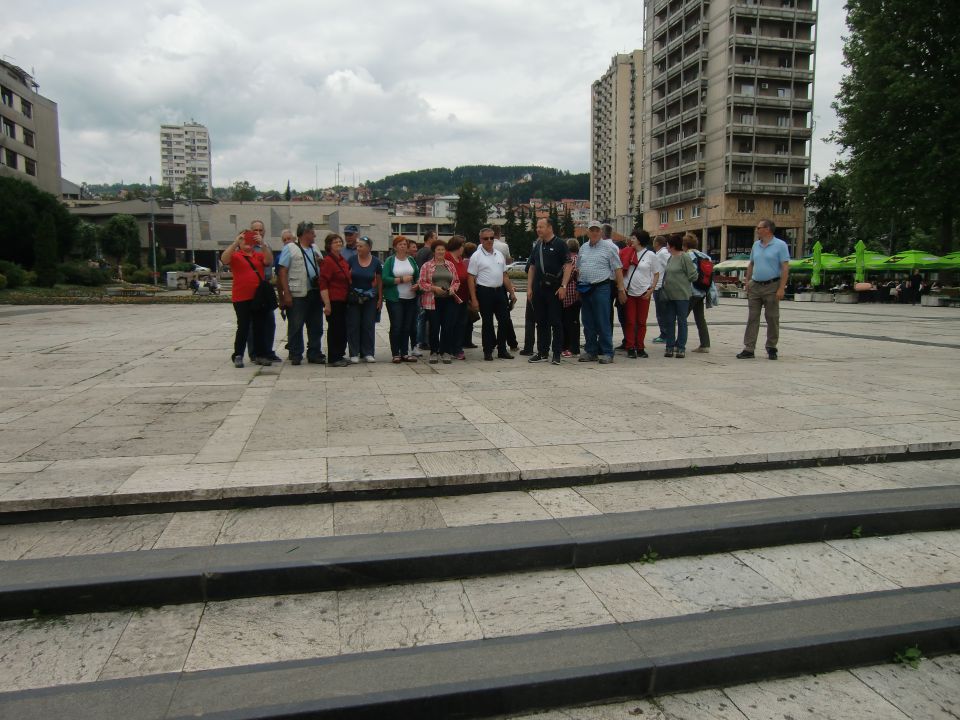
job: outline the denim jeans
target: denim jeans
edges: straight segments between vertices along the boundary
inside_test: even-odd
[[[411,334],[414,330],[419,309],[419,303],[417,298],[412,298],[385,302],[390,321],[390,329],[389,333],[392,357],[408,356],[411,349]]]
[[[612,335],[611,298],[611,284],[607,282],[595,286],[585,294],[581,294],[582,311],[582,324],[584,336],[584,351],[589,355],[613,356]]]
[[[687,322],[687,317],[689,309],[689,299],[679,300],[668,300],[664,297],[664,314],[666,335],[664,337],[668,349],[675,349],[679,351],[685,351],[688,331]]]
[[[653,298],[657,317],[657,321],[659,328],[659,333],[661,338],[666,339],[666,317],[665,319],[666,310],[665,306],[666,300],[663,296],[662,288],[654,291]]]
[[[290,358],[299,360],[303,358],[304,350],[303,330],[306,326],[307,336],[307,348],[306,352],[308,360],[319,360],[323,355],[322,345],[323,327],[323,304],[318,290],[314,289],[309,291],[305,297],[294,297],[292,306],[287,310],[287,343]]]
[[[375,356],[375,333],[377,310],[375,299],[369,299],[361,305],[347,304],[346,320],[349,355],[353,357],[360,357]]]

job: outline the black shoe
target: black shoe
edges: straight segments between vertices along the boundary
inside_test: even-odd
[[[596,362],[599,358],[595,355],[586,353],[579,356],[578,362],[584,363],[591,362]]]
[[[546,361],[547,357],[541,355],[538,353],[532,355],[528,360],[529,363],[536,363]]]
[[[767,351],[768,359],[771,360],[777,360],[778,358],[778,353],[777,349],[768,349]]]
[[[514,355],[506,351],[499,351],[497,355],[498,358],[503,359],[514,359]]]
[[[477,344],[469,343],[468,344],[464,344],[463,347],[465,349],[474,349],[478,348]]]
[[[642,358],[649,358],[649,356],[646,352],[646,351],[642,349],[637,352],[637,357]]]
[[[622,343],[615,348],[617,350],[626,350],[626,343],[624,340]]]
[[[562,361],[562,356],[559,354],[555,353],[552,358],[551,363],[551,364],[556,365],[560,365]]]
[[[755,356],[754,352],[745,350],[743,350],[735,356],[738,359],[753,359]]]
[[[485,353],[484,356],[484,361],[493,361],[493,357],[492,353]]]
[[[289,360],[291,365],[295,366],[299,366],[302,362],[302,358],[290,358]]]
[[[310,364],[318,364],[322,365],[326,364],[326,356],[320,356],[316,358],[308,358],[307,361]]]
[[[636,359],[638,357],[637,352],[635,349],[632,348],[627,351],[627,354],[628,358],[632,359]]]
[[[532,350],[522,349],[518,354],[521,356],[531,356],[534,354]]]
[[[674,349],[672,348],[667,348],[664,353],[664,357],[673,358],[674,356]]]
[[[517,345],[510,345],[509,348],[512,352],[517,352],[519,348],[519,346]]]
[[[266,357],[272,362],[277,363],[281,363],[284,361],[279,356],[274,353]]]

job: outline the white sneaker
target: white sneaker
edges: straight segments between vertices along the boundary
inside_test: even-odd
[[[367,363],[376,363],[376,361],[375,357],[371,355],[368,355],[364,357],[364,361]]]
[[[422,351],[418,348],[415,347],[410,354],[415,357],[422,357]]]
[[[350,363],[353,364],[358,364],[359,362],[359,357],[357,356],[351,356],[350,359]]]
[[[444,364],[451,364],[452,360],[450,355],[448,353],[444,353],[441,355],[441,359]]]
[[[439,359],[439,355],[435,353],[431,353],[429,357],[429,364],[434,364],[438,363]]]

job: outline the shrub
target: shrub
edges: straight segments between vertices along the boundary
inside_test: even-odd
[[[104,285],[110,281],[110,273],[101,269],[84,263],[64,263],[57,267],[59,272],[65,283],[86,286],[100,286]]]
[[[4,260],[0,260],[0,273],[6,277],[7,288],[14,289],[27,284],[27,273],[19,264]]]
[[[122,269],[123,277],[125,280],[139,269],[136,265],[129,263],[122,263]]]
[[[194,264],[186,262],[181,262],[179,263],[175,263],[164,265],[160,268],[160,272],[191,272]]]
[[[7,286],[7,279],[5,275],[1,274],[0,275],[0,290],[4,290]]]
[[[132,283],[143,283],[148,284],[152,283],[152,271],[145,269],[141,269],[135,271],[128,276],[125,274],[124,276],[126,280]]]
[[[31,270],[29,271],[25,271],[24,276],[24,280],[23,285],[30,286],[37,286],[37,273]]]

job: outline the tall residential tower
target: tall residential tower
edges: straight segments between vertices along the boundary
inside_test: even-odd
[[[0,60],[0,122],[2,129],[0,136],[0,175],[13,177],[31,182],[43,190],[60,198],[61,192],[61,171],[57,104],[39,94],[39,87],[31,75],[22,69],[5,61]]]
[[[767,216],[774,220],[796,255],[803,250],[803,200],[809,189],[817,12],[816,0],[645,0],[644,42],[646,90],[643,113],[649,118],[649,179],[645,220],[646,229],[670,233],[693,231],[707,235],[705,249],[722,258],[751,249],[756,221]]]
[[[161,174],[163,184],[177,191],[186,176],[191,174],[196,175],[205,186],[208,195],[212,187],[210,143],[208,129],[204,126],[192,121],[181,125],[162,125],[160,130]]]
[[[593,83],[591,117],[592,134],[591,193],[590,199],[594,217],[612,223],[619,233],[628,234],[633,226],[644,187],[645,154],[643,150],[646,126],[642,112],[644,59],[643,50],[636,50],[631,53],[614,55],[609,69],[602,77]]]

